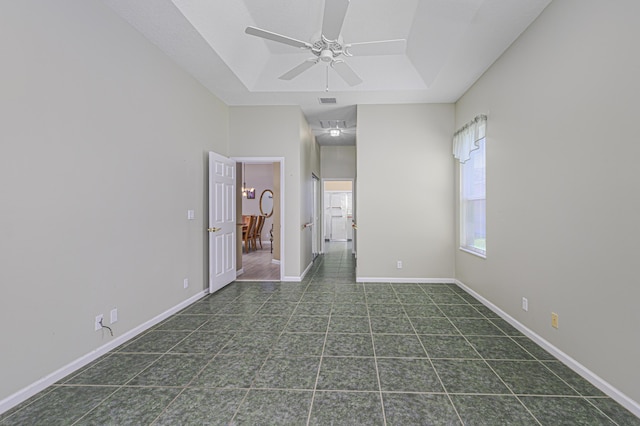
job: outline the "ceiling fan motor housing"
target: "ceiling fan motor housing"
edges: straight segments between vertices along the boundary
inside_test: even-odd
[[[324,49],[326,50],[321,51],[319,57],[323,62],[330,62],[332,61],[334,57],[333,52],[332,52],[328,49]]]
[[[337,57],[343,53],[343,49],[342,44],[338,41],[331,41],[327,40],[322,36],[321,39],[312,44],[312,53],[319,57],[320,60],[324,62],[331,62]]]

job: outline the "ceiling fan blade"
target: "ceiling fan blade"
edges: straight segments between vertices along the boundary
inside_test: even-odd
[[[363,81],[352,69],[347,63],[343,61],[338,60],[331,63],[331,67],[332,66],[344,81],[351,86],[357,85],[363,82]]]
[[[281,43],[300,48],[306,48],[310,49],[312,46],[310,43],[295,39],[275,33],[254,27],[249,26],[245,29],[245,33],[251,35],[259,37]]]
[[[349,0],[325,0],[325,5],[322,28],[322,34],[328,41],[334,41],[338,39],[347,11],[349,4]]]
[[[299,75],[303,72],[310,68],[319,61],[316,59],[310,59],[295,67],[278,78],[284,80],[291,80]]]
[[[354,43],[345,45],[345,49],[348,55],[359,56],[388,55],[403,54],[406,52],[406,39],[396,39],[394,40],[388,40]]]

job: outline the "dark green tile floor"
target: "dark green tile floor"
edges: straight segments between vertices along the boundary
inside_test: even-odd
[[[640,425],[640,420],[553,357],[454,284],[355,283],[355,262],[346,243],[331,243],[302,283],[236,282],[198,302],[4,414],[0,415],[1,425],[425,425]]]

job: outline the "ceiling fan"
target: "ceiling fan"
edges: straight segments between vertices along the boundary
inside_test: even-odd
[[[291,80],[318,63],[323,62],[331,66],[345,82],[351,86],[357,85],[364,82],[342,58],[353,56],[402,54],[405,50],[406,39],[399,39],[375,41],[345,44],[340,35],[350,0],[325,0],[325,5],[321,33],[315,40],[307,42],[262,29],[250,26],[246,28],[245,33],[310,51],[314,56],[295,67],[278,78],[284,80]]]

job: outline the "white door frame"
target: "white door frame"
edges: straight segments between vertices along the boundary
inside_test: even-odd
[[[321,247],[322,253],[325,253],[325,223],[324,217],[325,209],[324,201],[325,197],[325,182],[332,181],[350,181],[352,184],[352,222],[355,222],[356,218],[356,208],[355,185],[355,178],[321,178],[321,196],[320,198],[322,215],[321,226]],[[352,234],[352,251],[355,255],[356,234],[354,231]]]
[[[284,237],[285,209],[284,210],[285,202],[285,163],[285,157],[246,157],[234,156],[230,159],[238,163],[252,164],[261,163],[280,163],[280,233],[280,279],[282,280],[285,275],[285,241]],[[236,208],[241,207],[242,206],[236,206]]]
[[[312,172],[313,195],[312,210],[312,224],[313,222],[312,231],[312,256],[313,260],[322,253],[322,240],[324,239],[320,223],[321,219],[318,217],[322,215],[321,199],[323,192],[321,186],[322,186],[321,179]]]

